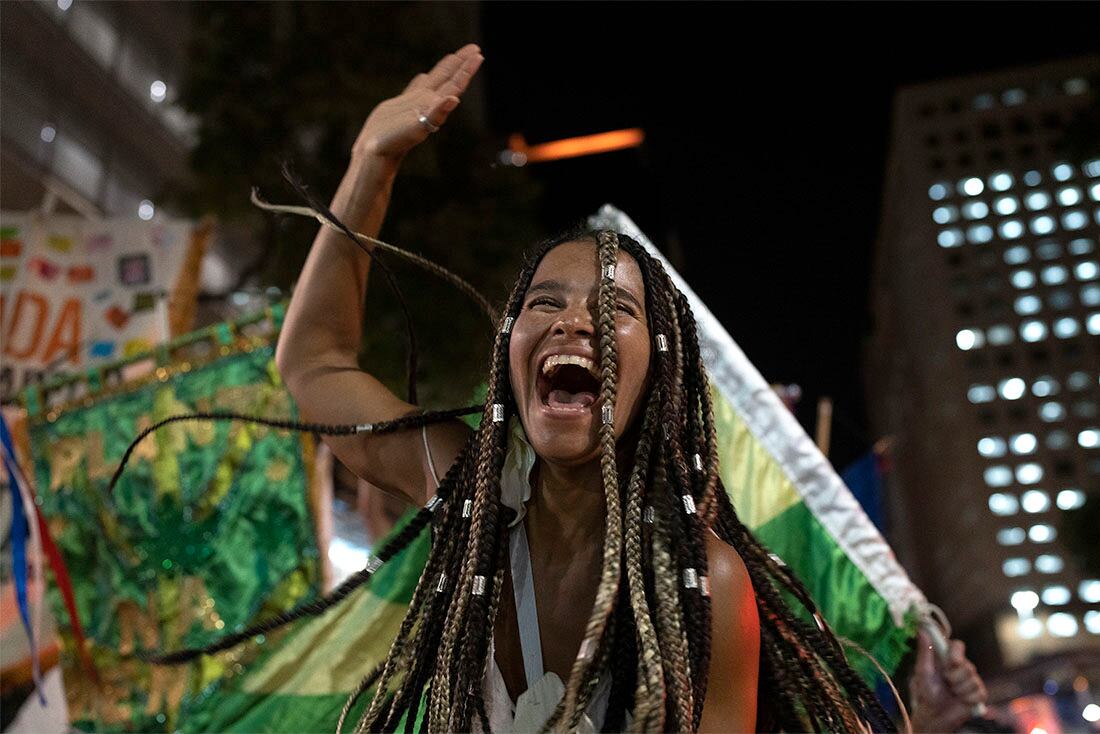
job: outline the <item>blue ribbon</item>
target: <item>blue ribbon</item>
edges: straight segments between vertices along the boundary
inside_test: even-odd
[[[8,476],[10,489],[12,496],[12,520],[11,531],[13,572],[17,602],[22,621],[28,636],[37,693],[42,706],[46,704],[38,674],[37,647],[30,618],[27,588],[27,573],[26,542],[29,535],[28,519],[25,514],[15,461],[16,454],[7,422],[0,414],[0,443],[2,447],[3,460]]]

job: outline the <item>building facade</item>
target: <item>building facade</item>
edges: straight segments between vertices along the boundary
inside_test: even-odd
[[[993,684],[994,697],[1005,701],[1052,685],[1100,686],[1100,574],[1073,554],[1065,514],[1100,500],[1100,280],[1100,56],[907,88],[897,94],[873,284],[874,333],[867,353],[868,392],[875,432],[896,437],[896,471],[890,490],[892,543],[917,582],[946,613]],[[1100,529],[1093,529],[1091,542],[1100,543]]]

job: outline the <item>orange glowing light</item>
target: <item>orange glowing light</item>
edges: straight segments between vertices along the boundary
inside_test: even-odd
[[[630,128],[548,142],[529,146],[521,134],[513,134],[509,139],[509,149],[515,153],[525,155],[527,163],[533,163],[571,158],[626,149],[640,146],[646,137],[640,128]]]

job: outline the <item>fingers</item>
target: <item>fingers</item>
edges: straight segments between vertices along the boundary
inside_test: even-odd
[[[465,59],[462,64],[451,77],[438,88],[437,92],[444,96],[460,96],[465,92],[484,59],[479,53]]]
[[[460,101],[458,97],[452,96],[440,98],[426,111],[420,112],[417,114],[423,114],[431,124],[437,128],[442,127],[449,115],[458,105]]]
[[[917,655],[915,665],[915,674],[925,676],[933,676],[936,674],[935,657],[931,639],[927,633],[923,630],[919,630],[917,635],[916,648]]]
[[[437,90],[454,76],[463,66],[467,59],[480,54],[480,48],[474,44],[469,44],[455,53],[449,54],[439,61],[427,75],[425,86],[430,89]]]
[[[960,640],[951,640],[949,644],[948,657],[948,664],[960,664],[966,661],[965,652],[965,644]]]

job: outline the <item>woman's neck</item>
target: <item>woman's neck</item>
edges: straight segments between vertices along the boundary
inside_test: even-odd
[[[532,496],[528,506],[529,526],[535,525],[539,535],[570,548],[588,546],[602,538],[606,510],[604,489],[599,460],[575,467],[561,467],[539,459],[533,472]]]

